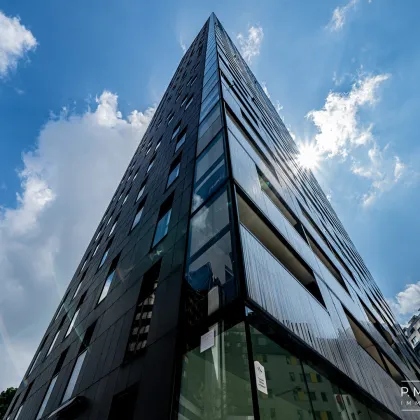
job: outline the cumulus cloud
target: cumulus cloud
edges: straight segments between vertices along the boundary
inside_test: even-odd
[[[263,90],[266,95],[269,99],[271,98],[267,87],[266,84],[267,83],[263,81],[261,84]]]
[[[360,0],[350,0],[348,3],[343,6],[335,8],[329,23],[327,25],[327,29],[331,30],[332,31],[338,31],[342,29],[345,23],[347,16],[347,15],[351,9],[353,9],[358,2]]]
[[[23,154],[22,166],[19,172],[22,190],[17,196],[17,205],[12,208],[2,208],[0,214],[0,265],[2,274],[0,281],[0,356],[2,362],[2,373],[0,377],[0,389],[19,383],[33,355],[43,333],[79,261],[154,113],[155,108],[149,108],[144,112],[134,111],[124,118],[118,108],[118,99],[116,94],[105,91],[97,98],[94,106],[81,114],[76,114],[64,109],[59,116],[49,120],[41,130],[34,149]]]
[[[281,105],[279,100],[277,100],[276,99],[275,106],[277,113],[280,113],[281,109],[282,111],[284,107]]]
[[[30,51],[35,49],[38,43],[32,33],[21,24],[19,17],[8,17],[0,11],[0,77],[6,76],[10,71],[15,69],[19,60],[23,58]]]
[[[376,200],[379,197],[384,193],[391,190],[397,183],[399,183],[406,174],[408,169],[406,164],[404,164],[398,156],[387,156],[388,145],[382,150],[375,142],[372,147],[368,152],[368,158],[367,163],[363,164],[354,160],[351,170],[355,174],[365,178],[371,181],[371,186],[368,192],[364,193],[362,197],[362,205],[367,206],[372,205]]]
[[[379,98],[377,96],[379,87],[382,83],[390,78],[390,74],[383,74],[379,75],[362,77],[354,83],[349,93],[343,94],[330,91],[322,109],[310,111],[307,116],[315,125],[319,131],[315,138],[317,144],[321,153],[326,153],[330,157],[337,155],[347,156],[352,147],[365,144],[372,139],[372,125],[362,126],[358,118],[358,114],[361,108],[365,106],[373,106]]]
[[[182,38],[179,39],[179,44],[183,52],[184,55],[187,50],[187,48]]]
[[[362,204],[366,206],[370,205],[380,196],[391,189],[404,178],[408,168],[398,155],[392,153],[389,144],[381,148],[374,136],[372,123],[362,124],[359,114],[364,108],[373,107],[379,99],[379,87],[390,78],[390,74],[371,75],[361,74],[353,84],[350,92],[344,93],[330,92],[322,109],[310,111],[306,117],[313,122],[318,131],[314,139],[314,146],[318,155],[325,158],[332,158],[337,157],[344,161],[349,157],[351,161],[351,172],[371,182],[369,191],[362,195]]]
[[[395,298],[387,300],[393,311],[401,318],[401,316],[411,315],[418,312],[420,309],[420,282],[416,282],[418,283],[407,284],[402,291],[396,294]]]
[[[237,35],[237,39],[239,47],[240,52],[243,57],[249,64],[252,62],[253,58],[259,55],[261,46],[264,36],[263,28],[259,25],[253,26],[253,25],[248,28],[247,36],[240,33]]]

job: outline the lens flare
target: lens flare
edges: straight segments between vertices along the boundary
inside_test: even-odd
[[[299,150],[298,161],[301,166],[307,169],[315,169],[319,166],[320,156],[318,149],[315,144],[311,143],[307,143],[305,144],[299,144]]]

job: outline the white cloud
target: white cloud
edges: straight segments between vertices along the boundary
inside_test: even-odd
[[[382,74],[374,76],[367,76],[360,78],[354,83],[350,92],[346,94],[336,93],[331,91],[328,95],[322,109],[310,111],[307,116],[315,125],[319,131],[315,138],[316,143],[319,148],[321,153],[326,153],[330,157],[337,155],[346,156],[352,147],[366,144],[372,137],[371,131],[373,125],[361,126],[358,116],[360,109],[365,106],[373,106],[378,99],[377,94],[379,87],[382,83],[390,78],[390,74]]]
[[[347,15],[351,9],[355,7],[355,6],[359,0],[351,0],[345,5],[340,7],[336,7],[333,12],[330,22],[327,24],[327,28],[332,31],[338,31],[342,29],[345,23]]]
[[[182,38],[179,39],[179,44],[183,52],[184,55],[187,50],[187,48]]]
[[[319,157],[330,158],[339,157],[342,163],[349,157],[352,163],[351,168],[352,173],[370,181],[370,186],[368,191],[362,195],[362,205],[369,206],[384,193],[390,190],[405,177],[409,167],[396,154],[391,152],[389,145],[381,148],[372,134],[373,128],[373,123],[363,124],[359,115],[361,110],[368,107],[373,107],[378,100],[378,91],[383,82],[390,78],[390,74],[370,75],[360,74],[358,78],[353,84],[349,93],[343,93],[329,92],[324,105],[322,109],[310,111],[306,117],[313,122],[319,132],[315,135],[314,143]]]
[[[27,52],[36,48],[37,42],[33,34],[20,23],[20,19],[17,17],[8,17],[0,11],[0,77],[7,76],[8,72],[15,69],[19,60],[25,56]]]
[[[282,111],[284,107],[281,105],[279,100],[277,100],[276,99],[275,106],[277,113],[280,113],[281,109]]]
[[[395,298],[391,299],[387,299],[387,301],[390,305],[393,311],[400,317],[406,315],[411,315],[418,312],[420,308],[420,282],[409,284],[405,284],[404,290],[396,294]]]
[[[388,148],[387,146],[382,150],[375,142],[372,147],[368,152],[368,161],[364,165],[354,160],[351,170],[355,174],[370,180],[372,182],[369,191],[362,195],[362,204],[365,206],[370,206],[384,193],[391,190],[397,183],[401,181],[403,177],[407,172],[407,165],[403,163],[398,156],[387,156],[386,152]]]
[[[240,32],[237,36],[237,40],[239,45],[239,49],[243,57],[249,64],[252,62],[253,58],[259,55],[261,46],[264,36],[263,28],[259,25],[255,26],[249,26],[248,31],[247,37]]]
[[[261,84],[263,90],[266,95],[269,99],[271,98],[267,87],[266,84],[267,83],[263,81]]]
[[[60,116],[48,121],[41,130],[34,150],[23,154],[23,168],[18,172],[21,179],[22,191],[17,197],[16,208],[2,208],[0,215],[0,266],[2,274],[0,278],[0,355],[2,362],[2,372],[0,376],[0,389],[17,384],[27,367],[45,329],[79,261],[154,113],[154,108],[149,108],[143,113],[135,110],[125,119],[118,109],[118,99],[116,95],[106,91],[97,98],[94,107],[79,115],[64,109]]]

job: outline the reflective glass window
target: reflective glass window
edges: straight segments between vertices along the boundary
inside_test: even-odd
[[[226,170],[224,154],[223,135],[221,131],[212,142],[199,157],[197,160],[195,174],[195,185],[194,189],[192,210],[194,211],[200,205],[216,191],[226,178]]]
[[[80,309],[78,308],[74,314],[72,319],[65,336],[66,338],[69,335],[73,328],[75,324],[77,317],[79,313]]]
[[[175,149],[175,152],[177,152],[181,146],[185,143],[186,136],[186,132],[184,132],[184,133],[177,141]]]
[[[154,160],[153,158],[149,164],[149,165],[147,169],[147,173],[151,170],[154,164]]]
[[[188,100],[185,106],[185,110],[187,110],[189,106],[190,106],[193,101],[193,96],[191,96]]]
[[[174,168],[171,171],[168,177],[167,186],[168,187],[176,180],[179,174],[180,166],[180,162],[178,162]]]
[[[51,344],[47,353],[46,357],[50,354],[53,349],[56,342],[60,333],[60,329],[55,335]]]
[[[144,192],[146,184],[146,181],[144,181],[138,193],[136,200],[137,201],[141,198]]]
[[[109,252],[109,247],[104,253],[100,263],[99,268],[102,267],[102,266],[106,260]]]
[[[309,394],[315,414],[315,418],[318,419],[339,420],[346,419],[347,413],[346,406],[341,392],[336,385],[330,382],[327,378],[323,376],[306,364],[302,364],[305,378],[309,390]]]
[[[210,142],[219,131],[222,125],[221,117],[220,112],[220,103],[219,101],[207,115],[200,124],[198,132],[197,153],[198,156],[202,151]]]
[[[86,350],[80,354],[77,359],[71,375],[64,394],[63,396],[62,403],[68,401],[71,397],[73,393],[75,387],[85,358],[87,353],[87,350]]]
[[[81,280],[78,285],[73,296],[73,300],[75,298],[80,290],[81,286],[82,286],[83,280]]]
[[[178,134],[180,130],[180,123],[178,123],[173,132],[172,135],[171,139],[174,139]]]
[[[203,101],[201,107],[200,116],[200,120],[202,120],[204,116],[206,116],[208,112],[214,105],[218,100],[219,98],[219,88],[218,84],[215,84],[212,91],[211,91]]]
[[[23,408],[23,405],[21,405],[18,410],[14,419],[14,420],[18,420],[18,419],[20,416],[21,412]]]
[[[44,397],[40,408],[37,415],[36,420],[38,420],[42,418],[44,412],[48,402],[53,390],[58,377],[58,375],[56,375],[51,381],[48,388],[46,393]]]
[[[112,226],[110,231],[108,235],[109,236],[111,236],[114,232],[118,221],[116,220]],[[95,251],[96,253],[96,250]]]
[[[248,357],[244,324],[240,323],[226,331],[218,333],[218,325],[213,326],[215,345],[205,351],[201,351],[199,346],[187,352],[183,358],[182,373],[178,413],[178,420],[193,419],[225,420],[242,419],[254,419],[253,413],[250,378],[248,364]]]
[[[191,260],[188,267],[187,278],[189,283],[193,289],[200,293],[205,293],[217,285],[219,297],[227,301],[234,297],[236,291],[234,281],[231,239],[230,232],[228,232],[216,241],[211,243],[199,254]]]
[[[122,204],[125,204],[129,196],[129,192],[128,191],[124,199]]]
[[[168,231],[170,221],[171,213],[171,209],[169,209],[160,219],[157,224],[155,235],[153,242],[153,246],[154,246],[163,239],[166,235]]]
[[[218,79],[218,73],[216,70],[211,77],[205,85],[204,85],[202,93],[202,97],[203,99],[207,97],[208,93],[212,90]]]
[[[134,219],[133,222],[131,229],[132,231],[135,228],[140,221],[142,215],[143,209],[144,208],[143,205],[140,205],[140,207],[138,209]]]
[[[192,257],[198,250],[223,229],[227,227],[229,223],[229,216],[227,194],[226,188],[225,190],[216,198],[209,203],[207,203],[191,218],[190,235],[190,245],[189,252]]]
[[[295,357],[254,328],[250,326],[254,360],[259,362],[262,366],[264,370],[270,372],[269,378],[266,377],[267,393],[258,390],[258,402],[261,420],[313,420],[314,416],[309,398],[309,394],[305,380],[301,377],[302,371],[302,366],[300,360]],[[295,381],[291,378],[301,379]],[[328,417],[324,420],[329,420]]]
[[[112,271],[108,276],[106,279],[105,283],[104,283],[102,291],[98,301],[99,304],[107,295],[111,286],[115,273],[115,271]]]

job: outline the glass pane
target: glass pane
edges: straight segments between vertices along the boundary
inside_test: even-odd
[[[207,97],[207,96],[211,89],[212,90],[218,79],[218,73],[216,70],[203,88],[202,95],[202,97],[203,99]]]
[[[223,144],[222,133],[221,132],[213,142],[197,160],[195,179],[195,188],[193,197],[193,201],[192,212],[202,204],[222,183],[226,177],[226,172],[224,156],[224,148]]]
[[[105,282],[98,302],[99,304],[107,295],[109,291],[115,272],[116,271],[112,271],[107,278]]]
[[[70,333],[72,329],[73,328],[75,323],[80,309],[77,309],[77,310],[73,316],[73,317],[66,333],[65,337],[67,337]]]
[[[87,353],[86,349],[84,352],[79,355],[76,362],[74,367],[69,381],[65,392],[62,401],[62,403],[70,399],[72,395],[79,375],[85,358]]]
[[[170,209],[159,221],[156,228],[155,237],[153,242],[153,246],[154,246],[167,234],[170,220],[171,213]]]
[[[48,356],[51,352],[54,347],[55,344],[58,337],[60,333],[60,330],[59,330],[54,337],[54,338],[50,346],[46,356]]]
[[[102,266],[106,260],[107,258],[108,252],[109,254],[109,249],[107,249],[103,255],[102,259],[100,263],[99,267],[103,267]]]
[[[178,151],[181,146],[185,143],[186,133],[184,133],[181,138],[177,141],[175,152]]]
[[[218,325],[212,327],[215,331],[214,345],[201,353],[199,346],[186,354],[183,359],[183,367],[178,416],[179,420],[193,419],[208,420],[250,420],[254,418],[253,413],[246,341],[244,324],[241,323],[218,335]]]
[[[117,223],[118,222],[115,222],[112,227],[110,231],[108,236],[111,236],[113,233],[116,227]],[[124,200],[123,205],[125,201],[126,200]]]
[[[172,134],[172,139],[174,139],[178,134],[180,130],[180,124],[178,124],[174,130]],[[183,105],[183,104],[185,101],[187,97],[185,97],[185,99],[181,105]]]
[[[47,391],[42,402],[41,406],[37,415],[36,420],[38,420],[42,417],[50,397],[53,390],[58,377],[58,375],[56,375],[51,381]]]
[[[73,296],[73,299],[76,297],[82,285],[83,281],[80,281]]]
[[[190,97],[185,107],[185,110],[187,110],[189,106],[190,106],[193,101],[193,97]]]
[[[209,203],[206,203],[191,220],[191,225],[190,244],[189,255],[192,256],[204,245],[218,233],[229,224],[228,200],[226,188],[216,199]]]
[[[23,408],[23,405],[21,405],[18,410],[14,419],[15,420],[17,420],[19,417]]]
[[[139,222],[141,218],[143,209],[143,206],[137,213],[134,220],[132,225],[131,230],[135,228],[135,227]]]
[[[178,163],[178,165],[173,169],[169,175],[168,179],[167,186],[168,187],[173,183],[178,176],[179,175],[180,163]]]
[[[258,400],[261,420],[314,420],[309,399],[305,380],[302,374],[302,366],[300,360],[293,356],[287,351],[251,326],[251,335],[254,359],[260,363],[264,367],[266,378],[268,394],[258,390]]]
[[[204,100],[201,106],[200,117],[200,121],[202,120],[204,116],[206,116],[208,112],[214,105],[218,100],[219,98],[219,88],[217,83],[209,94]]]
[[[210,142],[219,131],[222,125],[221,121],[220,110],[220,103],[219,101],[200,124],[198,132],[197,153],[198,156]]]
[[[303,364],[303,375],[306,380],[309,391],[309,396],[312,402],[316,420],[343,420],[348,418],[345,404],[340,391],[337,386],[332,383],[325,377],[321,375],[316,371],[307,365]]]
[[[214,287],[217,287],[216,300],[219,299],[219,303],[229,301],[236,295],[236,290],[234,281],[231,240],[230,233],[226,233],[224,236],[206,250],[199,256],[189,263],[187,275],[188,282],[195,291],[201,292],[201,295],[207,296],[207,292]],[[214,304],[218,307],[219,306],[216,301]]]
[[[141,197],[143,194],[145,187],[145,185],[143,185],[140,190],[137,197],[136,201],[138,201]]]
[[[342,418],[346,420],[348,419],[351,420],[373,420],[369,415],[367,407],[351,395],[345,393],[341,391],[341,395],[337,395],[337,404],[344,404],[347,412],[347,417],[343,416]],[[385,420],[385,418],[380,417],[381,420]]]

